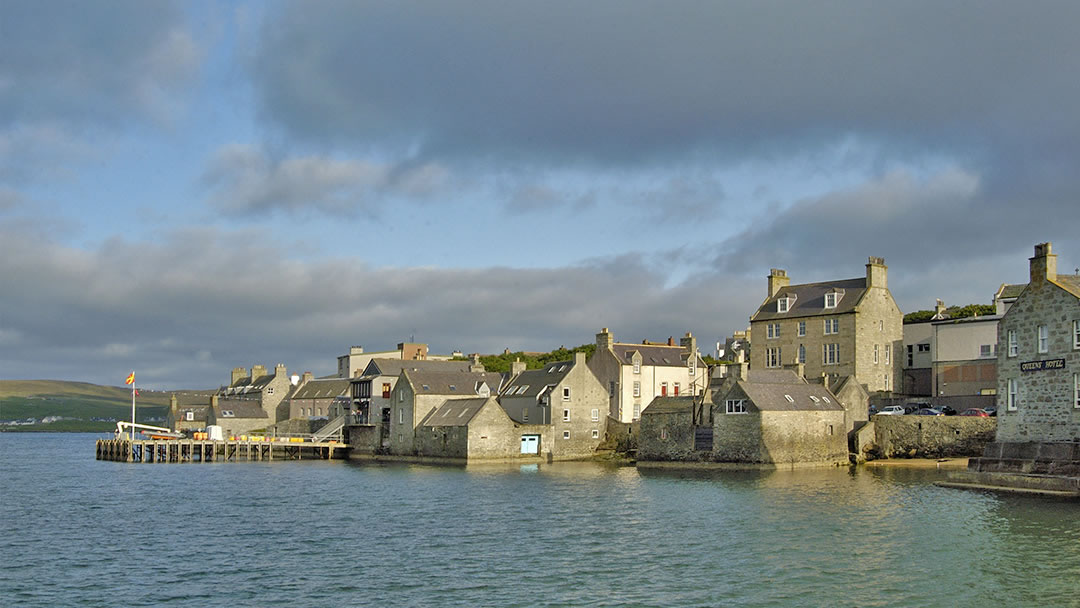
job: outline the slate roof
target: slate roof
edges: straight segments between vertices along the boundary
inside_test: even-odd
[[[457,371],[468,372],[472,361],[446,361],[424,360],[410,360],[379,358],[373,358],[362,373],[362,377],[371,378],[379,376],[398,376],[403,369],[419,371]]]
[[[490,398],[472,398],[466,399],[447,400],[421,421],[420,426],[466,426],[488,402]]]
[[[350,379],[331,378],[333,379],[319,379],[311,380],[296,389],[293,393],[290,398],[295,399],[306,399],[329,398],[349,394],[350,388]]]
[[[661,414],[682,413],[688,413],[692,411],[694,407],[694,397],[690,396],[661,396],[653,399],[653,401],[641,412],[641,416]]]
[[[481,381],[486,382],[492,394],[497,394],[502,382],[502,375],[495,372],[439,371],[413,370],[407,369],[403,372],[413,388],[416,395],[476,395],[477,386]]]
[[[559,384],[569,372],[573,366],[573,361],[561,361],[547,364],[544,368],[523,372],[513,379],[510,383],[501,393],[504,398],[531,398],[535,399],[549,386]]]
[[[257,377],[253,381],[250,376],[240,379],[224,388],[220,393],[224,395],[259,393],[266,385],[276,377],[269,374]]]
[[[739,381],[737,385],[752,403],[754,407],[760,411],[824,411],[843,410],[836,397],[826,388],[822,385],[814,385],[803,383],[766,383],[747,381]]]
[[[754,383],[771,384],[796,384],[805,382],[798,374],[791,370],[779,369],[772,369],[758,370],[750,369],[747,374],[749,381]]]
[[[994,297],[998,299],[1016,299],[1027,285],[1026,283],[1024,284],[1002,284],[999,288],[998,292]]]
[[[1080,275],[1066,275],[1058,274],[1055,283],[1076,297],[1080,298]]]
[[[860,278],[789,286],[781,288],[774,296],[767,299],[751,317],[751,321],[794,318],[848,313],[854,310],[866,291],[866,277]],[[834,308],[825,308],[825,294],[834,290],[843,290],[843,295]],[[777,300],[790,295],[796,296],[795,301],[791,303],[787,312],[777,313]]]
[[[177,410],[178,416],[177,420],[183,422],[186,417],[186,412],[192,412],[195,421],[206,421],[209,412],[210,406],[206,405],[194,405],[180,406],[179,404]]]
[[[687,354],[682,346],[672,346],[664,345],[615,343],[611,346],[616,356],[623,365],[631,365],[634,352],[641,353],[642,365],[682,367],[686,365]]]
[[[241,419],[251,419],[255,418],[268,419],[268,415],[258,403],[253,401],[221,400],[217,405],[211,406],[213,410],[216,419],[236,418]],[[224,412],[231,412],[233,415],[225,415]]]

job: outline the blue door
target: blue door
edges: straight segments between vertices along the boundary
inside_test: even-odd
[[[539,443],[540,435],[522,435],[521,440],[521,454],[530,454],[537,455],[539,452]]]

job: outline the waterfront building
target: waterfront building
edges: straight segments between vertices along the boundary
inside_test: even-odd
[[[393,359],[411,361],[420,361],[428,359],[428,345],[421,343],[399,343],[395,350],[371,352],[365,352],[362,346],[352,346],[347,354],[337,357],[337,377],[342,378],[351,378],[355,377],[368,366],[372,359]]]
[[[1030,280],[1000,321],[998,330],[997,365],[998,443],[1041,442],[1080,442],[1080,275],[1057,273],[1057,255],[1052,253],[1051,242],[1035,245],[1034,255],[1030,260]]]
[[[389,437],[390,411],[393,404],[392,394],[402,371],[406,369],[414,371],[435,371],[452,372],[483,371],[483,367],[475,357],[473,361],[412,360],[375,358],[370,360],[359,376],[352,378],[350,390],[352,401],[353,423],[361,424],[382,425],[384,439]]]
[[[435,371],[405,368],[401,371],[392,393],[392,402],[390,414],[388,447],[391,454],[402,455],[412,455],[416,454],[415,429],[428,415],[449,400],[484,398],[497,394],[502,384],[503,378],[499,373],[478,371]]]
[[[287,401],[288,419],[302,419],[335,418],[347,411],[350,399],[350,379],[334,378],[313,379],[311,372],[305,372],[299,383],[291,393]]]
[[[622,423],[637,422],[642,410],[658,396],[691,396],[704,394],[708,387],[708,369],[700,355],[695,338],[688,331],[677,346],[670,337],[666,344],[648,343],[637,344],[616,342],[607,327],[596,335],[597,348],[587,365],[608,393],[608,415]]]
[[[202,403],[197,404],[189,403],[181,404],[177,396],[173,393],[170,397],[170,407],[166,414],[166,427],[177,431],[187,432],[204,430],[206,426],[210,406],[205,402],[206,396],[201,397]]]
[[[272,423],[267,413],[257,402],[239,399],[220,398],[213,395],[208,411],[207,424],[220,426],[225,437],[246,435],[256,430],[261,431],[267,428]]]
[[[609,393],[588,367],[584,353],[576,352],[573,360],[550,363],[540,369],[525,371],[515,368],[516,373],[500,393],[498,401],[510,420],[522,426],[522,430],[516,433],[514,439],[520,439],[522,452],[550,454],[553,459],[565,459],[591,456],[606,436],[607,415],[609,410]]]
[[[828,377],[830,385],[844,376],[853,376],[870,392],[890,392],[895,390],[900,368],[899,356],[903,339],[902,315],[887,286],[887,268],[883,258],[871,257],[866,265],[865,277],[806,284],[791,285],[785,270],[771,269],[767,285],[768,296],[751,318],[751,368],[759,370],[769,369],[778,370],[802,364],[807,378]]]
[[[242,367],[233,368],[231,375],[230,384],[219,389],[217,396],[234,403],[243,401],[256,403],[265,411],[270,425],[288,418],[287,408],[278,409],[289,394],[293,384],[287,373],[285,365],[279,363],[271,375],[263,365],[253,365],[250,371]]]

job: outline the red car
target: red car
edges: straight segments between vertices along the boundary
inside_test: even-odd
[[[959,414],[962,416],[968,416],[989,417],[989,414],[985,410],[978,408],[970,408],[966,409]]]

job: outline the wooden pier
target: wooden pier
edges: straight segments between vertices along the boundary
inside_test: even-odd
[[[345,458],[348,451],[348,445],[337,441],[315,442],[299,442],[286,439],[244,440],[225,440],[159,439],[153,440],[104,439],[96,441],[96,459],[123,462],[176,463],[203,462],[230,462],[317,459],[325,460]]]

